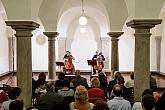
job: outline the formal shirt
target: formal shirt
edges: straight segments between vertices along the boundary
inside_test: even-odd
[[[124,97],[114,97],[113,99],[108,101],[107,103],[110,110],[131,110],[131,106],[130,102],[124,99],[122,98]]]

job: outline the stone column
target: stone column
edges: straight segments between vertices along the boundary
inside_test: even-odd
[[[111,45],[111,60],[110,58],[111,62],[111,78],[114,78],[114,72],[119,70],[119,62],[118,47],[118,41],[119,39],[118,38],[125,32],[109,32],[108,34],[111,38],[111,42],[112,40]]]
[[[56,72],[56,63],[55,48],[55,41],[56,37],[60,34],[57,32],[44,32],[44,33],[48,38],[48,78],[51,80],[55,80]]]
[[[31,43],[32,31],[39,27],[39,24],[36,23],[32,21],[6,21],[6,23],[7,25],[12,27],[16,32],[15,37],[16,35],[17,51],[17,86],[21,88],[22,90],[22,92],[20,98],[23,99],[24,102],[26,106],[31,106],[32,102],[32,56]]]
[[[160,67],[161,53],[161,41],[162,37],[161,36],[157,36],[155,37],[156,43],[156,60],[157,72],[160,72]]]
[[[109,37],[101,37],[101,48],[102,54],[103,54],[105,58],[104,65],[104,69],[107,70],[109,69],[109,39],[110,41]]]
[[[58,37],[57,41],[58,39],[58,61],[63,61],[63,56],[65,55],[66,49],[66,37]]]
[[[135,53],[134,70],[134,100],[135,102],[140,101],[141,101],[141,95],[144,90],[150,88],[150,35],[151,37],[150,29],[154,27],[155,25],[160,24],[162,20],[158,19],[134,19],[136,20],[132,20],[127,23],[127,26],[131,27],[135,29],[135,35],[134,33],[135,39]]]

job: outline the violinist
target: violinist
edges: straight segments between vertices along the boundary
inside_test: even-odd
[[[102,52],[100,52],[97,58],[98,64],[98,73],[100,73],[104,67],[104,63],[105,59],[103,54],[102,56]]]
[[[64,68],[64,72],[68,74],[73,74],[74,68],[74,64],[73,66],[72,60],[74,60],[74,58],[69,51],[66,51],[66,53],[63,58],[64,62],[64,66],[65,64]]]

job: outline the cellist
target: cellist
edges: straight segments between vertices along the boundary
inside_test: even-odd
[[[66,51],[66,53],[63,58],[64,60],[64,65],[65,65],[64,67],[65,73],[69,74],[67,73],[73,73],[74,66],[72,62],[73,59],[74,61],[74,57],[72,56],[70,51]]]

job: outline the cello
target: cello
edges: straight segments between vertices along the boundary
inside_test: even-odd
[[[66,73],[73,73],[73,65],[72,60],[73,58],[70,54],[67,58],[67,60],[65,64]]]

